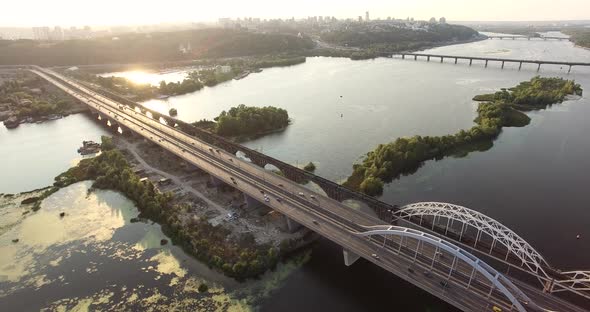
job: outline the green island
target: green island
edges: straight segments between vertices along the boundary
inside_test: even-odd
[[[220,226],[214,226],[203,219],[190,218],[185,215],[190,212],[191,206],[181,203],[176,203],[172,193],[162,193],[149,181],[143,181],[133,171],[122,152],[115,148],[111,138],[103,136],[101,145],[103,153],[93,158],[84,159],[76,166],[71,168],[55,178],[54,186],[46,192],[54,192],[58,189],[85,180],[94,180],[93,187],[100,189],[109,189],[119,191],[134,202],[140,211],[140,218],[148,218],[161,224],[165,233],[172,239],[174,243],[180,245],[185,251],[211,267],[239,280],[258,276],[276,265],[281,256],[280,252],[288,249],[290,242],[284,240],[279,249],[266,244],[258,244],[254,242],[253,236],[243,235],[238,239],[230,239],[231,234],[229,230]]]
[[[261,107],[254,107],[241,104],[236,107],[232,107],[227,111],[222,111],[218,117],[214,118],[215,122],[203,119],[192,124],[198,127],[207,129],[222,136],[229,137],[244,137],[260,135],[281,130],[288,126],[290,121],[288,112],[284,109],[271,106]]]
[[[572,80],[565,80],[561,78],[543,78],[538,76],[509,89],[503,89],[495,93],[475,96],[474,100],[483,102],[478,105],[475,126],[468,130],[462,130],[455,134],[442,136],[415,136],[407,138],[399,138],[393,142],[386,144],[380,144],[375,150],[368,152],[362,163],[353,165],[353,173],[343,185],[370,195],[378,195],[382,194],[384,182],[389,182],[403,174],[414,173],[425,161],[433,159],[441,159],[446,156],[468,153],[470,151],[491,147],[493,141],[500,133],[503,127],[519,127],[526,126],[531,119],[520,111],[545,108],[549,105],[563,102],[568,95],[582,95],[582,88]]]
[[[56,119],[68,114],[80,112],[87,109],[82,106],[77,104],[63,92],[59,90],[33,74],[28,72],[22,72],[17,78],[6,81],[0,85],[0,119],[7,128],[14,128],[23,122],[34,122],[52,119]]]

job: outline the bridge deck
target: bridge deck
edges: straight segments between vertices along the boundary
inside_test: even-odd
[[[409,56],[426,57],[441,58],[454,59],[475,60],[490,61],[505,62],[520,63],[543,64],[555,65],[576,66],[590,66],[590,63],[584,62],[578,62],[556,61],[537,60],[517,59],[502,58],[480,57],[465,56],[451,55],[435,54],[421,53],[395,53],[391,55]]]

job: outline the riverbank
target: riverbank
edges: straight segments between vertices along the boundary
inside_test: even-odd
[[[374,150],[368,153],[362,163],[353,165],[353,172],[343,185],[370,195],[382,195],[384,183],[397,179],[400,175],[414,173],[426,160],[441,159],[449,155],[464,154],[470,151],[479,150],[484,146],[491,147],[492,143],[498,136],[504,127],[522,127],[529,124],[530,118],[520,111],[543,109],[550,105],[563,102],[568,95],[582,95],[581,86],[573,81],[559,78],[543,78],[536,76],[529,81],[521,82],[518,86],[508,89],[504,89],[495,93],[474,96],[473,100],[483,102],[478,105],[476,120],[474,120],[477,125],[468,130],[462,130],[456,134],[436,137],[424,136],[415,136],[408,138],[399,138],[395,141],[385,145],[381,144]]]
[[[88,111],[88,108],[70,97],[61,90],[46,82],[27,70],[6,71],[3,76],[6,80],[0,86],[0,120],[6,128],[13,129],[24,123],[41,123],[47,121],[59,119],[69,115]]]

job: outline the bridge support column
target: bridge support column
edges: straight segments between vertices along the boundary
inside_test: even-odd
[[[210,175],[210,180],[211,184],[217,187],[224,185],[225,183],[221,180],[212,175]]]
[[[243,193],[244,199],[248,208],[254,208],[258,207],[262,205],[262,203],[250,196],[245,193]]]
[[[417,60],[417,55],[414,55],[414,60]]]
[[[537,72],[540,70],[541,64],[540,62],[538,65]]]
[[[405,59],[405,54],[402,54],[402,59]]]
[[[458,58],[455,58],[455,64],[457,64]]]
[[[346,249],[343,249],[344,262],[346,266],[350,266],[360,258],[360,256]]]
[[[440,59],[441,64],[442,63],[443,63],[444,58],[442,56]]]
[[[472,64],[473,59],[470,59],[469,66],[473,65]]]
[[[520,71],[522,66],[522,62],[520,62],[519,65],[519,71]]]
[[[301,224],[288,217],[285,214],[284,218],[286,219],[287,227],[287,228],[290,233],[294,233],[295,232],[301,228]]]
[[[504,67],[505,61],[502,61],[501,69],[505,68]]]
[[[485,68],[487,68],[488,64],[488,60],[486,60],[485,63]]]
[[[571,71],[572,66],[570,65],[568,71],[568,75]]]
[[[431,61],[430,60],[430,56],[427,56],[427,62]]]

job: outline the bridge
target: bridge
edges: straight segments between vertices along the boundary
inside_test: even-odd
[[[332,193],[320,194],[300,185],[301,177],[294,168],[282,167],[294,180],[267,171],[261,165],[272,160],[253,153],[250,161],[236,156],[237,151],[245,150],[240,146],[231,144],[213,134],[194,128],[176,119],[164,116],[95,86],[77,81],[47,69],[31,65],[30,70],[88,106],[95,117],[128,135],[135,135],[154,143],[209,173],[213,182],[218,185],[227,184],[243,192],[247,203],[252,206],[261,202],[284,215],[290,230],[296,230],[301,224],[343,247],[344,265],[351,265],[361,257],[430,293],[464,311],[491,311],[495,306],[505,311],[586,311],[571,302],[590,299],[590,272],[583,271],[561,272],[552,268],[527,242],[497,221],[464,207],[441,203],[418,203],[401,207],[393,206],[342,187],[334,188]],[[353,198],[365,202],[376,210],[378,217],[371,216],[342,204],[342,198]],[[308,173],[306,180],[323,181]],[[215,141],[219,146],[207,142]]]
[[[550,40],[559,40],[557,41],[568,40],[569,42],[569,37],[546,36],[530,36],[510,35],[485,35],[490,39],[500,39],[498,40],[509,39],[513,40],[520,39],[525,39],[529,40],[533,39]]]
[[[455,65],[460,60],[468,60],[470,67],[473,63],[473,61],[481,61],[485,62],[485,67],[487,67],[489,62],[497,62],[501,63],[501,68],[504,68],[505,63],[519,63],[519,70],[521,69],[523,64],[534,64],[538,65],[537,70],[538,72],[540,69],[542,64],[551,65],[569,66],[568,73],[570,73],[573,66],[590,66],[590,63],[582,62],[553,61],[541,60],[514,59],[504,58],[478,57],[434,54],[420,53],[383,53],[382,56],[390,57],[399,56],[403,59],[407,57],[412,57],[417,61],[419,57],[425,59],[429,62],[431,58],[440,59],[440,63],[443,63],[445,59],[454,60]]]

